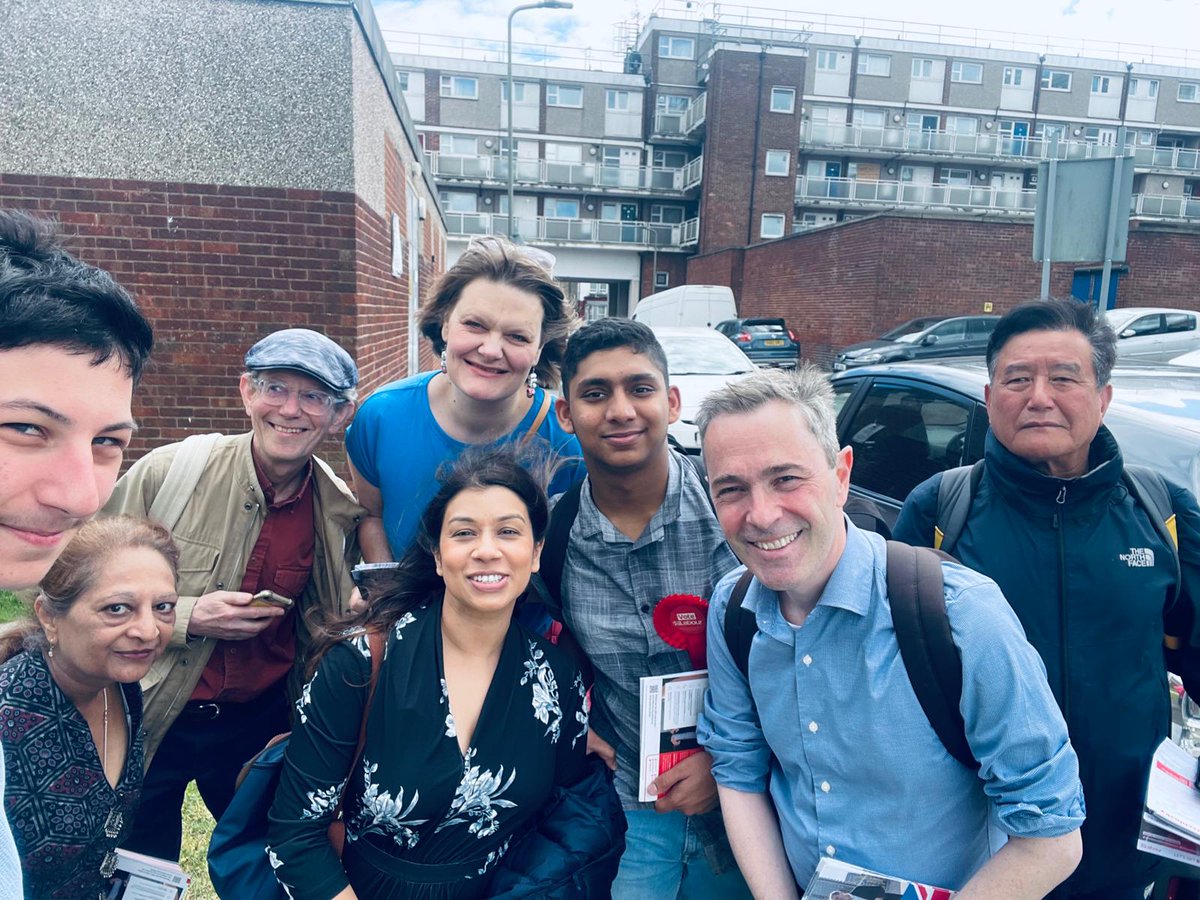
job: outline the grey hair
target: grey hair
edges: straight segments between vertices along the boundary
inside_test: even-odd
[[[775,400],[783,401],[798,410],[824,454],[829,465],[835,467],[839,446],[836,431],[836,419],[833,389],[826,374],[811,364],[804,364],[791,372],[776,369],[760,371],[744,379],[730,383],[705,398],[700,407],[696,420],[702,440],[713,420],[722,415],[750,413]]]

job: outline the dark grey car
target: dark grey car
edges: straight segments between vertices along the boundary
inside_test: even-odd
[[[983,389],[988,377],[982,358],[860,367],[832,377],[838,409],[839,443],[853,447],[852,491],[876,501],[891,524],[911,489],[936,472],[982,459],[988,421]],[[1118,367],[1113,371],[1114,398],[1103,420],[1118,439],[1125,461],[1147,466],[1196,493],[1200,493],[1200,371],[1168,366],[1132,365]]]
[[[941,319],[920,330],[905,334],[888,343],[876,341],[863,342],[872,346],[855,345],[844,349],[836,355],[832,371],[839,372],[858,366],[917,359],[974,356],[984,353],[999,316],[995,315],[953,317]]]

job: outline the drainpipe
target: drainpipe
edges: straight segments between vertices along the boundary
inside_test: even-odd
[[[755,114],[753,150],[753,157],[751,169],[751,179],[749,195],[749,203],[746,245],[753,242],[755,199],[757,183],[757,173],[760,162],[759,157],[760,145],[761,114],[763,103],[763,89],[765,62],[767,51],[764,46],[760,51],[758,66],[757,99]],[[785,227],[785,237],[787,232]]]

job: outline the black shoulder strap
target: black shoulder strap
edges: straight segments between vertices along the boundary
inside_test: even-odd
[[[941,564],[945,554],[892,541],[887,541],[887,584],[898,645],[908,676],[925,715],[947,751],[962,764],[974,771],[980,768],[966,738],[965,724],[959,708],[963,682],[961,658],[953,641],[946,610]]]
[[[542,550],[538,575],[545,588],[542,598],[551,616],[562,622],[562,603],[561,598],[562,576],[571,528],[577,518],[580,506],[583,482],[579,482],[566,491],[559,499],[552,510]]]
[[[1123,480],[1133,497],[1148,513],[1156,530],[1164,542],[1171,548],[1174,563],[1176,592],[1181,579],[1180,561],[1178,551],[1178,536],[1175,513],[1171,500],[1169,485],[1160,473],[1142,466],[1126,465],[1123,471]]]
[[[748,678],[748,662],[751,645],[757,629],[757,623],[753,612],[742,607],[753,575],[748,569],[738,580],[731,594],[725,613],[723,625],[724,637],[733,660],[744,677]]]
[[[966,522],[972,501],[982,477],[984,461],[979,459],[974,465],[954,468],[943,472],[939,486],[938,503],[932,547],[950,553],[961,534]]]

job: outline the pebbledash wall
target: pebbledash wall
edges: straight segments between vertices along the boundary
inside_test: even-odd
[[[1019,302],[1039,296],[1042,264],[1031,259],[1032,222],[977,221],[933,214],[886,213],[807,231],[778,240],[696,256],[688,261],[687,282],[730,285],[734,290],[741,314],[783,316],[799,337],[804,358],[827,366],[837,348],[871,337],[912,317],[933,314],[980,314],[990,301],[993,312],[1003,313]],[[1127,271],[1120,276],[1119,306],[1164,306],[1200,310],[1200,234],[1135,221],[1129,235]],[[1068,297],[1077,263],[1052,266],[1051,294]]]
[[[255,340],[280,327],[310,327],[327,334],[357,358],[364,392],[414,370],[422,360],[408,324],[418,301],[444,267],[445,233],[433,183],[419,165],[419,148],[368,0],[29,0],[6,17],[5,51],[0,64],[0,207],[26,209],[58,219],[78,256],[109,270],[136,295],[156,327],[154,359],[134,402],[141,427],[129,457],[198,431],[242,432],[248,424],[236,391],[243,353]],[[340,435],[319,450],[340,472],[345,470]]]

